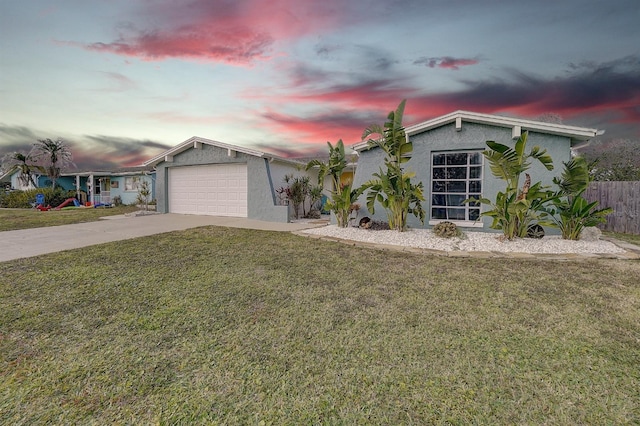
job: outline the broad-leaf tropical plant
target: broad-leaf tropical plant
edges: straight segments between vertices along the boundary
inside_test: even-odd
[[[47,138],[47,139],[38,140],[34,147],[40,154],[40,155],[45,157],[48,163],[46,169],[47,176],[51,179],[53,188],[55,188],[56,180],[60,177],[61,167],[71,164],[72,160],[72,155],[70,149],[62,139],[52,140]]]
[[[329,158],[327,162],[316,160],[310,161],[306,167],[306,171],[316,167],[318,168],[318,185],[324,185],[325,177],[330,176],[332,188],[329,190],[330,196],[326,203],[326,208],[334,213],[338,227],[347,227],[349,222],[349,218],[353,209],[352,207],[362,192],[360,189],[353,189],[351,184],[342,184],[341,177],[348,164],[343,141],[339,139],[335,146],[328,142],[329,152]]]
[[[589,172],[589,165],[583,157],[575,157],[568,162],[564,162],[564,169],[559,179],[555,177],[553,182],[559,189],[553,201],[553,208],[548,210],[553,220],[560,229],[563,239],[578,240],[584,228],[606,222],[606,216],[614,211],[610,208],[597,209],[598,201],[589,202],[582,196],[591,180]]]
[[[530,151],[526,152],[528,132],[524,132],[518,139],[513,148],[494,141],[486,141],[488,148],[481,153],[488,160],[491,172],[496,177],[506,182],[506,189],[497,193],[495,202],[485,198],[465,200],[468,202],[474,202],[478,201],[492,208],[482,213],[483,216],[490,216],[493,220],[490,228],[501,230],[505,238],[509,239],[526,237],[529,227],[534,223],[546,225],[553,225],[552,221],[548,220],[544,206],[553,199],[553,193],[539,182],[531,185],[530,176],[525,172],[530,169],[532,160],[536,160],[548,170],[553,170],[553,163],[551,158],[544,149],[534,146]],[[520,188],[520,180],[523,174],[526,178],[523,186]]]
[[[390,229],[396,230],[401,232],[407,229],[407,215],[412,214],[424,224],[425,214],[421,203],[424,199],[422,183],[414,184],[411,179],[415,177],[415,172],[404,171],[403,164],[410,160],[413,149],[412,143],[407,137],[402,123],[406,100],[403,100],[396,109],[388,114],[387,119],[383,126],[373,124],[365,129],[362,136],[363,141],[373,135],[378,137],[368,139],[369,146],[381,148],[386,156],[384,162],[385,168],[373,174],[373,178],[363,184],[363,190],[368,190],[367,197],[367,208],[373,215],[376,202],[380,203],[386,211]]]

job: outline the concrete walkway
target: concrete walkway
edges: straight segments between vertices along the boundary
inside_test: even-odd
[[[173,214],[152,214],[140,216],[110,216],[94,222],[21,230],[0,232],[0,262],[35,256],[110,242],[211,225],[239,228],[290,232],[325,225],[326,221],[312,221],[305,223],[283,223],[267,222],[241,218],[187,215]]]

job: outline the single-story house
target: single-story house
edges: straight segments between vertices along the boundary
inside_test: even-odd
[[[137,199],[140,185],[144,181],[148,182],[150,191],[149,202],[155,198],[155,173],[151,167],[132,167],[109,171],[90,171],[62,172],[55,185],[69,191],[75,190],[78,194],[78,198],[82,203],[89,202],[93,204],[111,204],[115,197],[120,197],[123,204],[135,204]],[[23,190],[34,189],[32,182],[27,185],[20,179],[21,171],[17,166],[8,172],[0,178],[2,182],[7,182],[10,189]],[[45,187],[50,187],[52,183],[49,177],[35,173],[34,178],[38,188]]]
[[[150,167],[130,167],[109,171],[85,171],[61,174],[56,183],[65,189],[70,190],[75,189],[81,193],[85,193],[88,201],[94,204],[109,204],[113,203],[115,198],[119,196],[121,203],[127,205],[136,204],[141,183],[146,181],[150,190],[149,201],[155,200],[155,172]]]
[[[285,175],[294,174],[304,174],[302,162],[276,156],[268,153],[194,136],[178,145],[145,162],[146,167],[156,167],[156,188],[157,212],[167,213],[243,217],[265,221],[288,222],[290,215],[289,206],[279,204],[276,191],[283,185]]]
[[[412,158],[404,165],[406,170],[416,172],[414,182],[422,182],[424,186],[426,220],[423,226],[413,215],[409,216],[408,225],[415,228],[430,227],[442,221],[451,221],[462,227],[489,229],[491,218],[480,216],[481,206],[462,203],[464,199],[480,196],[494,200],[498,191],[504,190],[505,183],[493,176],[481,152],[487,148],[486,141],[492,140],[512,147],[523,132],[528,131],[527,150],[537,145],[547,150],[554,163],[554,171],[549,171],[534,161],[529,172],[533,182],[539,181],[551,186],[553,177],[562,173],[562,163],[571,159],[571,147],[603,133],[594,129],[462,111],[457,111],[446,115],[406,127],[404,131],[413,144]],[[360,154],[354,178],[354,187],[358,187],[372,178],[372,174],[383,168],[384,152],[378,147],[369,148],[366,141],[352,147]],[[367,216],[380,220],[386,220],[386,211],[377,203],[374,216],[366,209],[366,193],[358,200],[361,207],[359,217]]]
[[[14,166],[8,170],[0,176],[0,182],[5,189],[10,190],[26,190],[35,188],[32,182],[24,182],[22,178],[22,172],[19,166]],[[37,183],[40,178],[37,174],[33,176],[33,180]]]

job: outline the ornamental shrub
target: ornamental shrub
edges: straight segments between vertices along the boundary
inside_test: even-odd
[[[435,235],[439,237],[446,238],[458,237],[462,236],[462,231],[457,227],[455,223],[448,221],[444,221],[435,225],[432,230]]]

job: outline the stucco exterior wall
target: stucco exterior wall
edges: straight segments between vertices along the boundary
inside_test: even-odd
[[[140,179],[140,181],[144,181],[148,182],[151,193],[149,197],[149,201],[155,198],[153,177],[149,175],[138,175],[134,176],[119,176],[111,177],[111,190],[110,194],[112,201],[115,196],[120,196],[123,204],[128,205],[137,204],[138,190],[130,191],[125,191],[125,181],[127,177],[136,177]],[[117,187],[116,189],[112,183],[117,182]]]
[[[280,187],[285,174],[296,172],[295,165],[279,161],[271,161],[267,159],[234,151],[232,156],[227,155],[229,150],[203,143],[200,149],[191,148],[174,156],[172,162],[161,162],[156,167],[156,189],[157,211],[164,213],[168,213],[168,170],[172,167],[177,167],[193,165],[204,165],[242,163],[247,165],[248,186],[247,191],[247,217],[252,219],[276,222],[288,222],[289,218],[287,206],[276,205],[276,198],[275,189]]]
[[[413,182],[423,182],[425,200],[422,205],[427,215],[423,226],[413,215],[409,216],[408,225],[415,228],[429,228],[431,191],[431,156],[432,152],[453,151],[484,150],[486,146],[486,141],[491,140],[513,147],[516,141],[512,139],[511,129],[483,124],[463,122],[461,131],[457,131],[453,123],[410,136],[413,143],[413,152],[411,160],[405,164],[405,170],[416,172]],[[554,162],[554,171],[548,171],[534,160],[529,171],[533,183],[541,181],[546,185],[552,185],[552,179],[561,173],[562,162],[570,160],[570,138],[548,134],[529,132],[526,151],[537,145],[547,150]],[[372,177],[372,173],[377,172],[383,164],[385,154],[379,149],[375,148],[371,150],[361,152],[353,184],[359,186]],[[498,191],[504,189],[505,183],[492,175],[487,161],[483,158],[482,196],[494,200]],[[387,221],[386,212],[378,202],[375,207],[375,215],[371,214],[366,207],[366,193],[358,200],[361,205],[360,217],[367,216]],[[491,218],[481,217],[484,230],[490,230]]]

